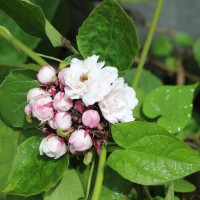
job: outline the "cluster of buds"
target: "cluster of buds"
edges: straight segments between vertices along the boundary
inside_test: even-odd
[[[72,60],[69,67],[63,69],[57,74],[55,70],[52,66],[43,66],[38,73],[37,77],[41,87],[31,89],[27,95],[27,103],[25,110],[28,119],[37,118],[39,121],[45,136],[40,145],[39,151],[42,156],[44,154],[55,159],[56,159],[69,152],[73,154],[78,154],[82,152],[86,154],[96,147],[98,154],[100,151],[100,147],[102,143],[107,141],[107,137],[109,132],[109,123],[113,124],[115,123],[133,121],[132,111],[138,102],[135,96],[135,91],[124,83],[123,78],[118,78],[118,70],[114,67],[103,67],[105,63],[103,62],[97,62],[99,57],[95,55],[82,61],[75,58]]]

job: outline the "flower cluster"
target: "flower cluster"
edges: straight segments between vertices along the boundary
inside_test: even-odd
[[[118,77],[118,71],[115,67],[105,66],[105,62],[98,62],[98,56],[94,55],[84,60],[80,60],[76,58],[72,59],[69,67],[62,69],[57,76],[55,69],[50,66],[43,66],[37,75],[38,80],[40,83],[40,87],[31,89],[27,95],[27,99],[28,103],[25,108],[25,112],[29,118],[37,118],[41,123],[42,129],[46,136],[42,141],[40,145],[40,153],[41,155],[45,154],[56,159],[60,157],[69,151],[73,154],[81,152],[88,153],[94,146],[99,153],[101,142],[106,141],[109,131],[109,123],[114,124],[120,122],[128,122],[134,120],[132,112],[138,101],[134,90],[124,83],[124,79]]]

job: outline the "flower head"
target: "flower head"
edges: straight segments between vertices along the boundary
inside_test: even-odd
[[[78,152],[82,152],[89,149],[92,145],[92,140],[89,134],[85,134],[85,130],[81,129],[79,130],[78,130],[74,132],[70,135],[69,142],[70,148],[70,152],[74,154],[74,153]]]
[[[111,123],[114,124],[120,122],[127,122],[134,121],[132,111],[137,104],[138,104],[138,100],[137,100],[135,91],[126,84],[124,83],[124,79],[122,78],[118,78],[113,83],[111,92],[101,101],[99,102],[99,106],[103,116],[107,120]]]
[[[46,154],[49,157],[54,157],[52,158],[57,159],[63,155],[67,152],[67,147],[63,140],[58,136],[54,135],[50,135],[46,137],[45,137],[42,141],[39,147],[40,155]]]
[[[37,77],[40,83],[45,84],[51,83],[52,82],[56,80],[56,73],[55,69],[51,66],[47,65],[48,66],[43,66],[39,71],[37,75]]]
[[[99,125],[100,121],[100,117],[99,113],[95,110],[88,110],[84,112],[82,116],[82,121],[85,126],[91,128],[95,128]]]

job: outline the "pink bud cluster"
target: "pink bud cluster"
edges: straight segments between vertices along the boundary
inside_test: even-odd
[[[68,151],[73,154],[77,154],[81,152],[88,153],[92,148],[92,146],[96,147],[97,151],[100,152],[100,143],[106,139],[108,131],[107,121],[101,116],[100,111],[98,105],[86,106],[81,99],[71,99],[65,94],[63,80],[64,71],[67,69],[65,68],[58,73],[58,76],[56,76],[56,72],[54,68],[50,66],[43,66],[37,75],[38,81],[40,83],[40,87],[29,90],[27,97],[27,101],[28,103],[25,108],[25,112],[28,117],[34,118],[38,119],[41,123],[40,124],[45,135],[45,136],[40,145],[39,150],[41,155],[45,154],[49,157],[56,159],[67,153]]]
[[[40,83],[40,87],[31,89],[28,93],[27,98],[28,103],[25,108],[25,112],[28,116],[27,119],[37,118],[41,123],[42,129],[46,136],[42,141],[40,147],[40,153],[41,155],[45,154],[56,159],[68,152],[75,154],[82,152],[86,154],[94,148],[96,148],[99,154],[101,143],[105,142],[107,138],[109,130],[109,123],[113,124],[121,122],[126,122],[133,121],[134,119],[132,112],[138,101],[134,90],[125,83],[123,78],[118,77],[118,72],[117,68],[109,66],[104,66],[106,62],[98,62],[99,56],[94,55],[84,60],[80,60],[76,58],[72,59],[69,67],[63,69],[57,74],[55,70],[52,66],[43,66],[37,75],[38,81]]]

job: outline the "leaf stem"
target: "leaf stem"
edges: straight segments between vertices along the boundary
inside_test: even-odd
[[[150,30],[147,37],[146,41],[144,45],[144,48],[142,52],[140,61],[138,66],[137,71],[133,85],[133,88],[137,88],[138,83],[140,79],[141,75],[144,65],[149,49],[155,32],[156,27],[160,14],[161,9],[163,4],[163,0],[158,0],[158,2],[154,15],[153,20],[151,25]]]
[[[143,186],[144,192],[148,200],[153,200],[152,196],[151,195],[147,186]]]
[[[0,32],[0,36],[1,36],[9,42],[13,44],[13,46],[14,46],[19,49],[31,58],[37,63],[40,65],[44,65],[49,64],[44,60],[28,47],[19,40],[11,35],[11,33],[5,28],[1,26],[0,25],[1,30]]]
[[[59,62],[61,62],[63,61],[54,57],[45,55],[43,54],[37,53],[38,56],[46,58],[52,60]]]
[[[95,163],[95,156],[96,158],[95,153],[93,159],[91,166],[88,180],[87,187],[86,196],[85,200],[88,200],[90,190],[91,186],[92,177],[94,169]]]
[[[99,159],[99,163],[98,167],[96,180],[94,189],[92,197],[92,200],[99,200],[100,195],[103,181],[104,172],[106,160],[106,156],[107,152],[106,146],[103,145],[101,149],[100,157]]]
[[[64,46],[65,47],[75,54],[79,54],[79,52],[80,51],[76,50],[76,48],[72,46],[71,42],[67,39],[63,37],[61,41],[62,41],[62,43]]]

